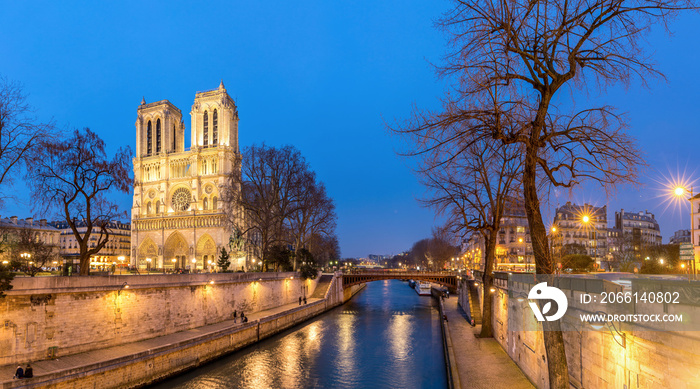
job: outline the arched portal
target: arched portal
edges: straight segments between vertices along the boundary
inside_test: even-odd
[[[197,268],[204,269],[212,269],[216,264],[217,256],[216,245],[212,237],[208,234],[204,234],[199,240],[197,244],[197,258]]]
[[[189,251],[189,247],[185,239],[181,233],[176,231],[168,237],[165,243],[163,257],[164,267],[167,269],[184,269],[187,265],[187,256]]]
[[[137,260],[136,264],[138,268],[144,269],[153,268],[157,267],[158,250],[157,246],[149,236],[141,244],[138,250]]]

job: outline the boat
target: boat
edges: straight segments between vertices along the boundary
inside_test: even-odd
[[[408,284],[410,288],[415,289],[416,283],[417,282],[416,281],[412,280],[412,279],[408,281]]]
[[[419,295],[423,296],[424,295],[430,296],[431,294],[431,287],[432,287],[431,283],[423,281],[417,281],[415,285],[415,290],[418,294]]]

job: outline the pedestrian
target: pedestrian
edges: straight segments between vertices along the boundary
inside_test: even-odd
[[[299,305],[303,304],[302,303],[302,298],[300,295],[299,300]]]
[[[303,300],[304,304],[307,304],[307,300],[305,296],[304,296]]]
[[[33,370],[32,368],[28,363],[24,371],[24,377],[27,378],[32,378],[33,376]]]
[[[236,323],[237,319],[237,312],[238,311],[234,310],[233,315],[234,324]]]
[[[449,291],[446,291],[446,294],[448,300],[449,298]]]
[[[246,323],[248,322],[248,318],[246,317],[244,317],[243,322]]]
[[[15,379],[20,379],[24,378],[24,372],[21,366],[18,366],[14,377],[12,378]]]

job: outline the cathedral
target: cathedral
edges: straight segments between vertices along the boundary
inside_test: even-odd
[[[222,82],[217,89],[196,93],[191,112],[191,148],[185,149],[185,128],[181,111],[166,99],[148,104],[143,99],[137,110],[136,131],[136,154],[133,161],[134,171],[134,190],[131,237],[132,251],[131,264],[140,269],[162,268],[172,270],[186,269],[200,271],[214,268],[220,249],[228,244],[232,230],[227,226],[221,195],[227,177],[237,168],[240,157],[238,141],[238,113],[236,105],[227,92]],[[232,269],[239,269],[245,266],[245,259],[231,256]]]

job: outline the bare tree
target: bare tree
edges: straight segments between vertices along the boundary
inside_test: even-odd
[[[310,252],[315,259],[317,263],[324,266],[328,266],[330,261],[337,261],[340,257],[340,249],[337,237],[334,233],[330,235],[316,233],[312,233],[306,244]]]
[[[645,54],[641,44],[644,35],[656,22],[665,26],[680,11],[697,8],[694,1],[661,1],[589,0],[534,2],[530,1],[456,0],[455,7],[438,22],[450,36],[450,48],[439,74],[456,77],[455,93],[447,96],[443,113],[416,113],[415,129],[427,130],[489,114],[492,123],[482,135],[505,144],[519,144],[524,154],[522,181],[525,206],[531,234],[537,274],[552,274],[555,270],[548,244],[547,231],[542,220],[537,178],[543,178],[552,186],[570,188],[586,180],[592,180],[611,190],[617,183],[635,182],[642,162],[635,140],[625,133],[626,120],[609,106],[579,108],[576,103],[567,100],[566,92],[574,88],[587,89],[589,84],[596,84],[601,88],[617,83],[629,84],[637,75],[643,83],[646,76],[660,76],[659,72]],[[543,323],[543,336],[547,354],[550,388],[569,388],[568,374],[564,344],[559,322]],[[502,89],[497,106],[482,104],[495,87]],[[468,127],[463,136],[468,139],[484,127]]]
[[[317,235],[330,236],[334,234],[337,218],[333,201],[327,194],[323,183],[317,181],[314,174],[310,172],[301,180],[300,185],[297,189],[299,193],[295,211],[291,213],[288,222],[289,230],[292,236],[294,248],[294,268],[296,271],[298,264],[298,254],[300,249],[305,248],[310,249],[311,238]]]
[[[428,245],[428,252],[433,265],[436,270],[442,270],[458,253],[458,247],[454,244],[455,236],[449,228],[443,226],[441,227],[434,227],[432,230],[432,235]]]
[[[243,151],[240,171],[229,176],[224,197],[229,224],[247,236],[256,238],[247,239],[249,243],[255,244],[262,258],[264,271],[269,267],[264,256],[273,246],[288,242],[289,229],[286,223],[289,218],[298,208],[298,202],[302,193],[298,190],[309,171],[307,163],[298,150],[291,146],[276,148],[263,144],[250,146]],[[243,212],[243,218],[239,214],[239,210]]]
[[[464,130],[460,127],[468,123],[458,123],[444,128],[439,132],[410,132],[406,134],[413,147],[408,154],[422,157],[417,172],[421,182],[428,190],[423,203],[436,209],[438,213],[447,216],[447,225],[445,229],[460,233],[465,236],[471,233],[478,233],[485,241],[483,285],[483,317],[481,331],[481,337],[492,337],[490,288],[493,283],[493,271],[498,233],[505,208],[513,203],[512,192],[517,188],[522,162],[518,148],[513,146],[504,147],[484,139],[472,139],[466,142],[463,137],[455,136]]]
[[[87,128],[81,131],[76,129],[67,139],[53,140],[49,139],[41,141],[31,161],[28,178],[36,206],[43,214],[56,209],[64,218],[76,238],[80,251],[80,275],[89,275],[90,257],[100,251],[108,241],[110,236],[109,223],[116,218],[126,216],[126,212],[119,212],[117,206],[105,196],[112,190],[128,193],[131,187],[132,181],[129,173],[131,169],[131,150],[120,148],[112,160],[108,160],[104,148],[104,141],[96,134]],[[94,234],[98,234],[94,246],[90,241]]]
[[[0,184],[11,182],[13,174],[20,166],[21,162],[26,160],[33,147],[37,144],[39,139],[51,136],[53,132],[53,125],[50,123],[42,124],[33,115],[33,111],[27,102],[21,86],[17,82],[12,82],[0,76]]]

